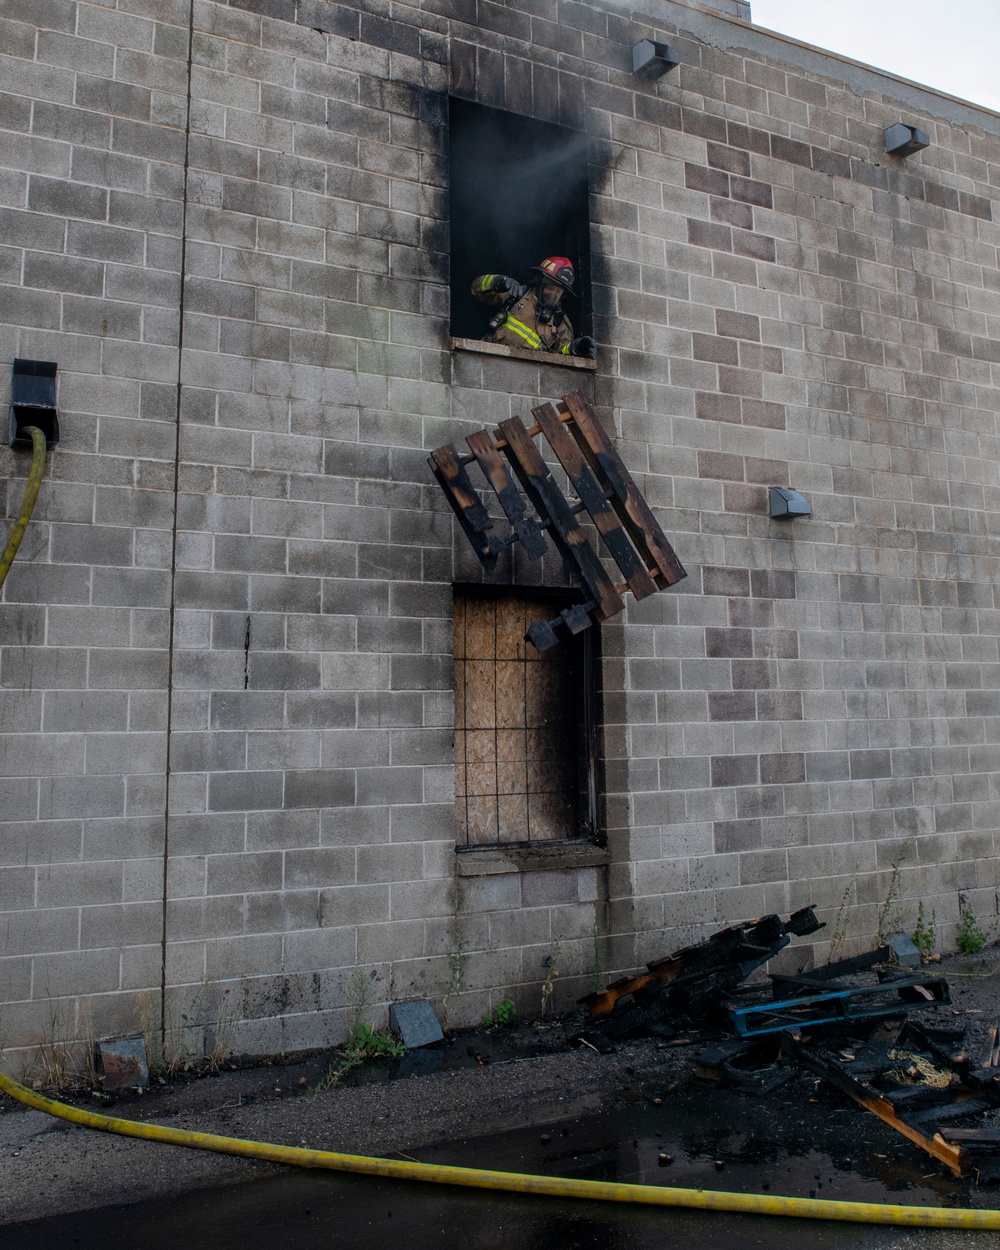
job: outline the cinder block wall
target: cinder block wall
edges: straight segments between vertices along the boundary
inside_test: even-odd
[[[27,1058],[38,1041],[161,1026],[161,996],[173,1044],[279,1051],[341,1038],[357,970],[377,973],[376,1001],[449,995],[450,1021],[472,1021],[508,992],[535,1012],[546,959],[559,947],[558,1002],[585,991],[597,966],[625,970],[722,924],[815,902],[857,942],[874,934],[885,900],[897,892],[908,923],[923,898],[947,937],[962,898],[987,920],[996,914],[995,828],[1000,687],[992,537],[997,526],[996,459],[997,119],[680,4],[479,4],[442,0],[382,15],[328,0],[100,4],[9,0],[0,23],[5,69],[0,107],[0,355],[58,360],[64,434],[0,608],[0,935],[0,1038]],[[607,866],[457,877],[454,852],[450,585],[469,576],[469,556],[425,467],[426,450],[582,385],[579,372],[452,352],[448,335],[447,100],[449,93],[590,133],[598,372],[583,383],[689,570],[688,580],[603,629]],[[658,84],[630,75],[629,46],[641,37],[670,39],[684,63]],[[905,163],[883,153],[882,129],[901,117],[930,131],[933,146]],[[790,483],[810,498],[815,518],[785,525],[767,519],[767,486]],[[0,493],[11,518],[28,468],[24,455],[0,449]]]

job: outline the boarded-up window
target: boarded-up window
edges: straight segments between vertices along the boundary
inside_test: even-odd
[[[553,617],[565,606],[565,600],[456,591],[454,612],[456,809],[459,846],[555,841],[593,835],[595,823],[591,630],[540,655],[523,637],[532,622]]]

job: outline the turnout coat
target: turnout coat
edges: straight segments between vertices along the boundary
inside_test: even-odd
[[[570,355],[574,336],[571,321],[560,308],[551,322],[545,323],[538,320],[538,304],[535,291],[529,287],[520,298],[516,300],[499,326],[484,337],[484,341],[499,343],[513,347],[550,351]],[[510,298],[506,291],[496,291],[491,288],[496,275],[487,274],[476,278],[471,285],[472,295],[485,304],[503,306]]]

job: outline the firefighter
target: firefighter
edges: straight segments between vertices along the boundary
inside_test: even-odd
[[[472,284],[472,294],[483,303],[502,306],[491,321],[484,340],[509,346],[554,352],[561,354],[593,358],[595,354],[595,341],[589,336],[574,337],[572,325],[562,307],[562,299],[567,292],[573,295],[574,269],[568,257],[554,256],[531,268],[538,276],[526,286],[503,274],[487,274],[476,278]]]

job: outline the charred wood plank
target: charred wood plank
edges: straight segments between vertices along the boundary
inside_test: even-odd
[[[790,1031],[781,1034],[782,1050],[802,1067],[822,1077],[920,1148],[944,1164],[958,1177],[968,1176],[971,1169],[969,1158],[960,1145],[949,1143],[939,1136],[930,1137],[920,1129],[902,1120],[896,1113],[889,1099],[873,1092],[840,1069],[835,1061],[809,1050]]]
[[[523,500],[498,452],[496,447],[485,431],[479,431],[466,437],[466,441],[475,458],[497,496],[505,514],[510,522],[527,555],[534,560],[545,556],[546,544],[542,525],[528,516]]]
[[[590,544],[584,531],[558,488],[539,451],[520,418],[515,416],[501,423],[499,429],[506,445],[503,449],[533,506],[546,523],[558,548],[575,567],[594,603],[593,614],[599,622],[623,610],[625,604]]]
[[[509,543],[493,531],[493,522],[474,487],[454,444],[446,444],[432,452],[428,460],[429,466],[476,554],[488,572],[494,571],[499,554]]]
[[[599,533],[626,580],[628,586],[638,601],[657,592],[657,586],[647,570],[646,564],[632,544],[617,512],[609,500],[607,489],[600,484],[588,464],[581,449],[559,417],[551,403],[531,409],[533,416],[566,473],[581,502],[592,518]]]
[[[646,562],[653,579],[661,589],[674,584],[687,575],[684,568],[586,399],[580,391],[564,396],[561,406],[573,416],[571,430],[603,489],[611,492],[610,498],[624,525]]]

